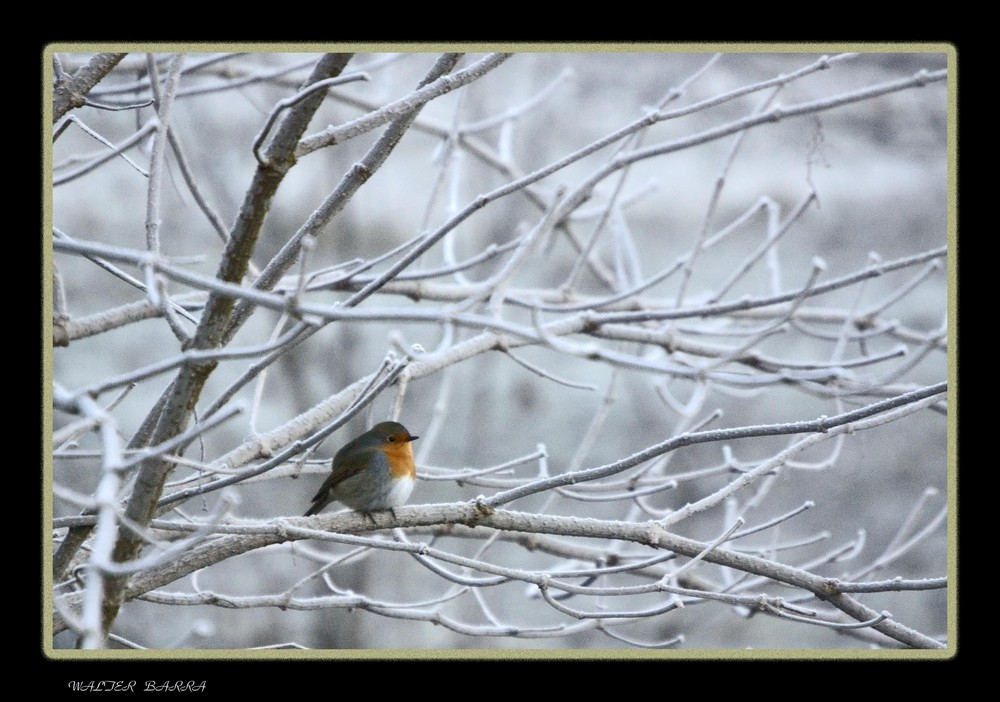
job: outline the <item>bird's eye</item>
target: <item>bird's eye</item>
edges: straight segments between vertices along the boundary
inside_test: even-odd
[[[389,438],[388,436],[388,441],[391,442],[395,442],[395,440],[396,440],[394,436],[390,436]]]

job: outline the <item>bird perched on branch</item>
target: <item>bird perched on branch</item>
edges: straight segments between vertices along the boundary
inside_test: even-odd
[[[416,475],[411,443],[419,437],[411,435],[403,425],[397,422],[382,422],[343,446],[332,459],[330,475],[312,499],[312,504],[304,516],[316,514],[333,501],[339,501],[354,510],[367,514],[375,511],[390,510],[406,503],[413,489]]]

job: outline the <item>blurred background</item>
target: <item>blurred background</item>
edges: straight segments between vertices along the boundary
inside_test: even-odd
[[[947,244],[948,142],[947,81],[892,92],[670,150],[600,178],[563,229],[546,236],[509,283],[511,296],[530,302],[567,289],[581,302],[611,297],[688,259],[692,264],[628,299],[648,310],[692,307],[799,290],[821,258],[820,284],[865,270],[874,263],[922,254]],[[494,466],[544,449],[544,469],[553,474],[610,463],[693,428],[720,409],[712,428],[800,421],[841,412],[947,378],[947,274],[941,256],[808,298],[784,331],[754,341],[752,351],[785,364],[775,375],[720,356],[580,335],[568,340],[649,361],[645,370],[529,343],[514,355],[549,376],[544,378],[500,351],[471,355],[408,383],[398,419],[422,439],[414,444],[420,477],[410,505],[462,502],[498,490],[498,483],[454,480],[456,473]],[[265,548],[226,560],[163,588],[168,593],[215,592],[238,598],[289,593],[305,599],[352,592],[370,599],[366,606],[282,610],[271,605],[230,609],[154,597],[125,604],[113,630],[120,640],[155,649],[260,647],[453,649],[522,648],[867,648],[867,640],[705,601],[664,615],[603,622],[575,619],[544,603],[527,583],[514,581],[464,592],[406,554],[370,549],[317,573],[352,547],[306,541]],[[391,155],[317,238],[305,265],[312,271],[375,257],[437,228],[478,197],[541,169],[658,110],[680,111],[816,64],[818,53],[564,52],[517,54],[479,80],[429,102]],[[723,532],[735,513],[758,524],[811,501],[816,505],[795,519],[737,543],[740,548],[833,577],[869,579],[942,577],[947,572],[946,526],[937,521],[948,493],[945,412],[924,411],[819,447],[798,458],[819,468],[785,467],[726,503],[670,527],[681,535],[709,541]],[[432,271],[522,237],[536,227],[559,191],[574,192],[621,153],[685,140],[773,107],[807,104],[947,67],[945,53],[862,53],[785,82],[691,109],[592,152],[513,194],[488,201],[405,271]],[[227,225],[233,224],[256,166],[251,147],[276,102],[294,93],[319,56],[308,53],[188,54],[170,122],[199,188]],[[327,324],[232,399],[252,409],[202,437],[184,456],[204,466],[258,434],[273,431],[377,369],[385,356],[413,348],[438,351],[481,332],[434,322],[341,321]],[[98,166],[81,168],[110,152],[94,135],[116,145],[128,141],[154,116],[151,106],[116,111],[82,106],[53,146],[52,226],[68,238],[143,251],[147,216],[149,136]],[[588,489],[538,494],[510,506],[521,511],[632,522],[658,518],[702,498],[789,445],[792,437],[779,436],[682,448],[617,478],[662,479],[664,489],[639,499],[585,500]],[[162,318],[153,317],[72,341],[52,354],[53,381],[72,391],[178,355],[181,346]],[[260,270],[382,134],[380,128],[301,157],[275,196],[252,263]],[[302,515],[340,445],[392,413],[392,390],[328,439],[299,476],[291,470],[232,487],[231,522]],[[412,93],[438,56],[432,53],[356,54],[345,70],[368,78],[333,88],[306,134],[348,122]],[[162,254],[190,271],[213,277],[224,250],[170,156],[160,202]],[[146,294],[82,255],[53,255],[71,319],[142,302]],[[503,566],[538,572],[581,566],[578,559],[531,549],[509,540],[414,529],[408,538]],[[749,312],[635,324],[708,349],[736,349],[776,317],[772,307]],[[92,495],[100,478],[99,442],[93,432],[53,447],[54,517],[78,515],[82,506],[65,495]],[[389,286],[360,307],[449,311],[470,283],[487,279],[509,261],[505,253],[466,270],[430,279],[454,298],[406,297]],[[873,594],[859,599],[932,637],[945,634],[946,590]],[[89,96],[96,105],[139,103],[149,95],[147,57],[130,54]],[[112,410],[124,442],[131,438],[173,377],[167,372],[139,382]],[[800,379],[802,369],[902,348],[908,355],[850,369],[829,384]],[[664,596],[570,598],[566,605],[589,611],[649,610]],[[283,322],[277,312],[258,309],[231,346],[262,345]],[[206,405],[224,392],[254,360],[220,362],[201,397]],[[774,583],[750,583],[707,564],[698,571],[710,584],[786,596]],[[638,545],[558,538],[560,544],[630,557],[655,555]],[[188,501],[166,517],[202,519],[220,496],[214,493]],[[594,242],[592,257],[613,282],[582,265],[572,238]],[[531,327],[531,305],[507,302],[503,319]],[[493,477],[524,481],[542,469],[536,459]],[[309,302],[344,302],[352,290],[309,291]],[[87,61],[89,54],[57,54],[68,73]],[[662,371],[671,364],[709,370],[701,378]],[[834,400],[829,391],[845,381],[862,391]],[[652,581],[646,576],[598,579],[608,586]],[[894,550],[929,523],[929,533],[895,555]],[[72,632],[56,635],[56,648],[74,646]],[[540,308],[536,318],[549,323],[562,313]],[[171,295],[197,292],[172,280]],[[55,412],[56,431],[74,420]],[[748,259],[754,265],[726,287]]]

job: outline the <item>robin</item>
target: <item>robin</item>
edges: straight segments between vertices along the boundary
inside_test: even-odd
[[[416,474],[411,442],[420,437],[411,435],[405,427],[397,422],[382,422],[343,446],[331,461],[331,474],[313,498],[312,504],[304,516],[316,514],[334,500],[339,501],[352,509],[367,514],[375,511],[389,510],[406,503],[414,486]]]

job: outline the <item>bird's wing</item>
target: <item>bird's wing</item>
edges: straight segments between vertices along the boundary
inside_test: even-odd
[[[369,466],[369,462],[377,451],[377,449],[357,449],[352,451],[350,456],[345,458],[338,457],[334,458],[335,467],[325,481],[313,500],[315,502],[325,496],[328,491],[343,481],[363,471]],[[377,461],[380,456],[374,456]]]

